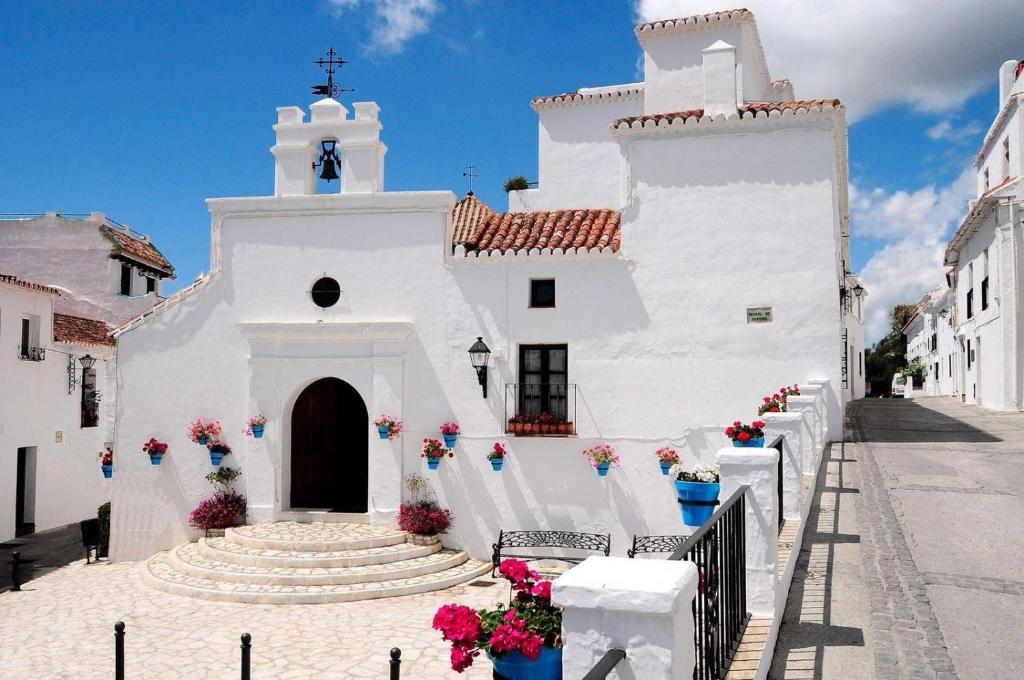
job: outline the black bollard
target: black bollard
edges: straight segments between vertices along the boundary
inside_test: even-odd
[[[390,680],[400,680],[401,650],[397,647],[390,650]]]
[[[251,636],[248,632],[241,635],[241,680],[251,680]]]
[[[124,646],[125,624],[119,621],[114,624],[115,636],[115,680],[124,680],[125,675],[124,662]]]
[[[21,566],[20,551],[12,551],[11,571],[12,581],[12,591],[16,592],[21,591],[21,579],[20,568]]]

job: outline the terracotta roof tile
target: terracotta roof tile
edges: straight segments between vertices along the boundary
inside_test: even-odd
[[[588,101],[607,101],[627,99],[638,96],[643,92],[643,88],[636,87],[613,90],[602,90],[581,93],[577,91],[538,97],[531,100],[531,106],[535,108],[542,105],[577,103]]]
[[[778,102],[755,102],[743,104],[737,108],[742,118],[752,118],[759,115],[774,112],[823,109],[835,109],[842,106],[841,101],[837,99],[819,100],[798,100]],[[677,120],[688,121],[688,120],[699,121],[704,115],[704,109],[693,109],[683,111],[628,117],[616,119],[612,124],[613,129],[624,125],[628,128],[644,127],[646,123],[651,122],[657,125],[663,122],[670,123]]]
[[[549,249],[556,252],[562,252],[570,248],[601,251],[607,247],[616,253],[621,245],[620,215],[618,211],[606,209],[570,209],[564,210],[517,213],[494,213],[479,223],[464,244],[467,250],[482,253],[502,253]]]
[[[494,214],[493,210],[471,192],[455,204],[452,214],[453,222],[453,230],[452,245],[458,245],[466,241],[480,222]]]
[[[100,227],[101,231],[115,246],[115,254],[122,254],[130,258],[159,269],[172,277],[174,276],[174,268],[171,264],[147,237],[139,237],[124,230],[114,228],[105,224]]]
[[[14,275],[4,274],[0,274],[0,282],[28,289],[47,293],[60,296],[60,291],[56,288],[26,280]]]
[[[736,9],[719,11],[673,19],[669,19],[646,22],[636,26],[635,31],[638,35],[645,32],[686,27],[691,26],[704,25],[725,20],[752,17],[752,13],[746,7]]]
[[[53,332],[55,341],[68,343],[113,346],[116,342],[109,336],[113,328],[102,321],[55,313],[53,317]]]

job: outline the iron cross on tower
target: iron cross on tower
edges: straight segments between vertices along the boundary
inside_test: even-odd
[[[327,59],[322,57],[313,63],[326,70],[327,78],[326,84],[312,86],[312,94],[335,98],[343,92],[353,92],[354,89],[341,88],[339,84],[334,82],[335,67],[339,68],[348,62],[341,57],[334,51],[332,45],[326,53]]]
[[[476,168],[474,164],[469,164],[462,173],[462,176],[468,178],[469,187],[468,190],[468,195],[473,195],[474,192],[473,189],[474,178],[480,177],[476,172]]]

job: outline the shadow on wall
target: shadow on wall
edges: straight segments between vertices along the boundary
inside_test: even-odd
[[[851,403],[847,414],[848,418],[847,434],[848,440],[856,442],[927,443],[958,442],[979,443],[997,442],[1003,440],[986,432],[973,427],[961,420],[947,416],[938,411],[920,405],[913,400],[899,399],[863,399]]]

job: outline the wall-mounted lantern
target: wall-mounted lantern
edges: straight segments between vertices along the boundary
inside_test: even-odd
[[[858,284],[853,287],[852,291],[854,295],[858,299],[862,297],[865,291],[864,287],[858,283]]]
[[[89,370],[94,366],[96,359],[92,357],[88,353],[84,356],[79,358],[79,361],[82,366],[84,370]]]
[[[489,358],[491,351],[483,341],[482,337],[478,337],[476,341],[468,350],[472,366],[476,370],[478,377],[478,381],[482,388],[483,396],[486,400],[487,394],[487,370]]]

